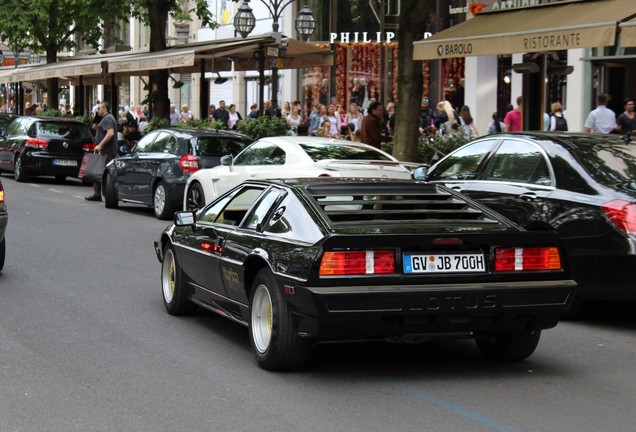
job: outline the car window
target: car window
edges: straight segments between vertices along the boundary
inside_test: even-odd
[[[294,195],[288,194],[278,206],[266,223],[263,232],[289,239],[301,240],[312,243],[319,241],[323,236],[316,224],[307,219],[309,218],[307,211]]]
[[[269,211],[276,200],[280,195],[281,191],[277,189],[273,188],[266,193],[250,216],[245,228],[252,229],[257,229],[259,225],[265,220]]]
[[[56,138],[73,139],[90,138],[90,130],[84,124],[67,122],[62,122],[38,121],[36,124],[36,131],[35,129],[36,136],[47,136]]]
[[[386,155],[378,151],[353,145],[324,143],[316,144],[301,143],[300,146],[308,155],[315,162],[323,160],[380,160],[384,161],[393,160]]]
[[[151,152],[172,153],[176,151],[176,141],[175,137],[171,134],[164,131],[159,133],[158,137],[156,139],[151,145],[147,147],[147,152]]]
[[[636,146],[633,141],[628,144],[615,142],[607,143],[598,140],[596,145],[592,146],[581,146],[576,148],[572,151],[577,159],[590,176],[603,185],[611,187],[618,185],[622,188],[631,191],[636,191]]]
[[[149,149],[156,138],[158,134],[158,132],[151,132],[147,134],[140,140],[139,140],[134,149],[134,151],[139,152],[147,152],[152,150],[149,150]]]
[[[245,187],[232,196],[227,205],[217,217],[215,223],[238,226],[252,206],[263,192],[263,188]]]
[[[239,139],[229,137],[211,136],[201,136],[193,139],[192,140],[196,149],[196,154],[200,156],[219,157],[227,155],[232,155],[233,157],[239,154],[250,142],[249,140]]]
[[[539,147],[534,144],[528,142],[513,140],[505,140],[498,149],[485,170],[483,179],[488,180],[527,183],[550,186],[551,180],[547,162]]]
[[[17,119],[15,120],[9,124],[6,130],[6,135],[16,135],[17,130],[18,130],[20,123],[25,120],[23,119]]]
[[[497,140],[482,140],[467,145],[461,148],[434,166],[428,176],[428,180],[473,180],[477,177],[479,167]]]
[[[275,144],[264,142],[260,143],[257,143],[249,147],[238,156],[234,162],[234,165],[284,165],[286,157],[284,150]]]
[[[214,221],[226,205],[228,201],[232,198],[233,194],[230,194],[221,199],[214,204],[210,207],[206,208],[202,211],[198,221],[205,222],[214,222]]]

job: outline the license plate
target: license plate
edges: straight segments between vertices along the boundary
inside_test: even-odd
[[[67,160],[53,159],[52,164],[58,166],[77,166],[78,164],[79,163],[75,160]]]
[[[485,272],[485,259],[483,254],[479,253],[473,254],[404,254],[403,259],[404,274],[433,273],[448,273]]]

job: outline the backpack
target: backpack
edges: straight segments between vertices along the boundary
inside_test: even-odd
[[[556,124],[555,125],[555,131],[568,131],[568,128],[566,119],[562,116],[555,116],[557,115],[553,116],[555,119]]]

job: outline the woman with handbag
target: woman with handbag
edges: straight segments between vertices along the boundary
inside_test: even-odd
[[[105,102],[101,102],[98,106],[97,113],[102,119],[98,126],[95,140],[97,144],[94,151],[100,155],[94,169],[97,175],[90,176],[88,171],[93,171],[90,166],[87,166],[85,176],[94,181],[93,186],[93,195],[84,198],[88,201],[102,201],[101,186],[101,174],[103,174],[106,164],[116,157],[117,153],[117,122],[114,116],[110,112],[110,108],[109,104]]]

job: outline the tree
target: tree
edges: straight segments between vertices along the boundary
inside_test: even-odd
[[[419,122],[420,107],[423,85],[423,62],[419,60],[413,60],[413,42],[422,39],[428,19],[429,13],[434,2],[417,0],[402,0],[398,34],[399,49],[398,70],[398,101],[396,109],[396,130],[394,134],[397,138],[393,150],[393,155],[400,160],[418,162]]]
[[[131,15],[150,27],[150,41],[149,52],[163,51],[167,46],[166,40],[168,17],[170,16],[177,21],[190,21],[193,13],[202,21],[203,25],[215,28],[218,24],[212,20],[213,16],[208,9],[206,0],[195,0],[193,9],[187,9],[188,0],[131,0]],[[168,90],[169,70],[155,70],[149,72],[151,89],[149,98],[152,102],[153,113],[154,117],[169,118],[169,105]]]
[[[57,61],[58,53],[63,50],[70,50],[76,46],[76,39],[79,35],[86,44],[96,46],[103,34],[103,21],[105,17],[114,18],[121,18],[125,13],[126,0],[41,0],[27,2],[23,0],[3,0],[0,4],[0,27],[5,35],[16,35],[21,31],[25,37],[19,47],[23,50],[27,48],[37,52],[45,52],[47,63],[53,63]],[[54,107],[58,106],[58,78],[49,78],[47,82],[49,107]]]

